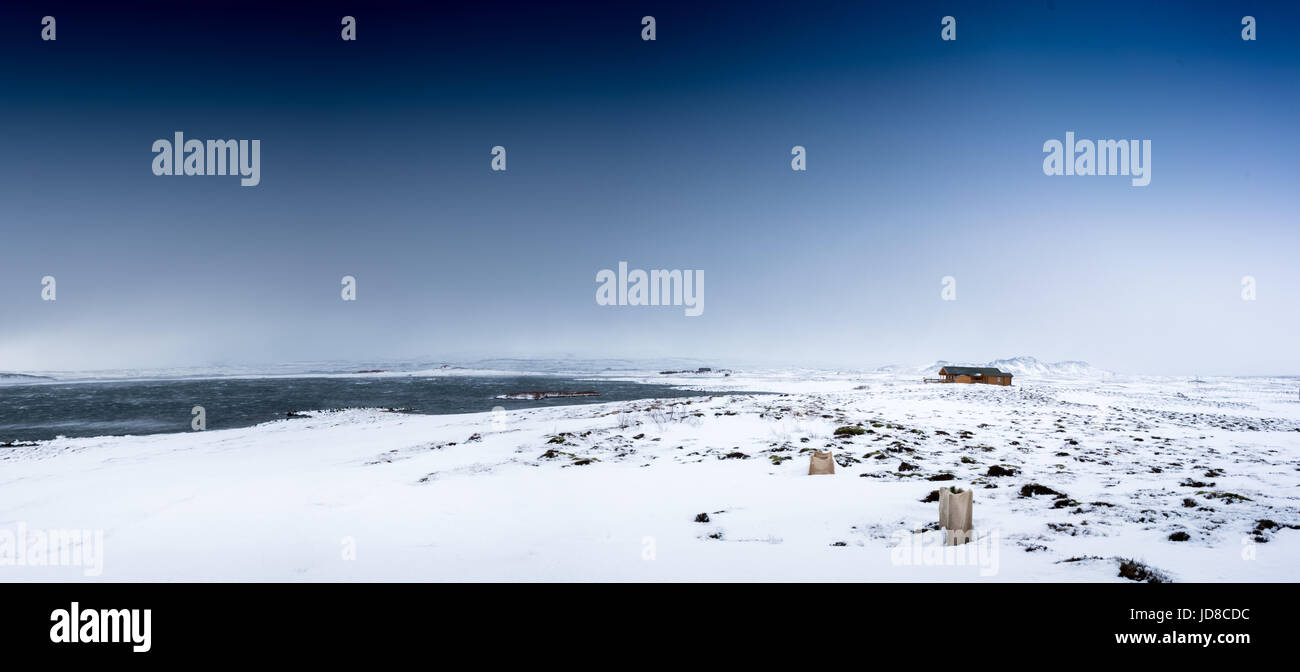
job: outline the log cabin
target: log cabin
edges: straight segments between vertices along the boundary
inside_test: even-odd
[[[990,367],[945,366],[938,371],[939,378],[926,378],[923,382],[958,383],[976,383],[1009,386],[1012,381],[1012,374]]]

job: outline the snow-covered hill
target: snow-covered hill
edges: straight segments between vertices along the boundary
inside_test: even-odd
[[[1073,360],[1048,363],[1039,360],[1031,356],[1020,356],[1007,359],[1001,359],[988,362],[984,366],[995,367],[1014,375],[1037,376],[1059,376],[1078,377],[1102,376],[1108,373],[1090,365],[1086,362]]]
[[[104,531],[97,562],[0,564],[0,583],[13,580],[460,581],[538,580],[543,581],[1121,581],[1120,563],[1133,559],[1176,581],[1297,581],[1300,562],[1300,408],[1290,379],[1219,379],[1212,386],[1164,379],[1041,379],[1017,386],[930,385],[892,375],[813,378],[792,372],[760,377],[739,372],[730,377],[744,390],[779,388],[783,394],[718,395],[435,416],[362,409],[313,412],[252,427],[142,436],[67,438],[0,448],[0,537],[38,530]],[[935,498],[941,486],[972,490],[977,543],[945,548]],[[809,476],[810,453],[833,450],[835,474]]]

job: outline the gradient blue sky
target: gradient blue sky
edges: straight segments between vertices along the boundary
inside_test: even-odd
[[[857,1],[824,3],[603,2],[552,7],[486,1],[449,9],[430,4],[320,3],[268,10],[249,3],[170,3],[103,9],[59,2],[5,3],[0,18],[0,371],[482,357],[671,357],[841,367],[1034,355],[1046,360],[1081,359],[1114,371],[1174,374],[1299,374],[1300,292],[1296,113],[1300,108],[1300,10],[1296,3],[912,2],[889,6]],[[687,319],[681,309],[596,306],[595,273],[624,259],[634,267],[705,270],[705,315]],[[1072,130],[1082,138],[1139,138],[1153,141],[1152,184],[1134,189],[1124,177],[1047,177],[1042,172],[1042,143]],[[189,138],[262,139],[261,186],[242,189],[234,177],[155,177],[150,144],[179,130]],[[490,147],[500,144],[509,152],[507,173],[489,171]],[[339,300],[340,276],[358,277],[358,302]],[[940,41],[940,18],[949,13],[958,20],[958,41]],[[358,42],[339,40],[339,18],[357,16]],[[808,147],[808,172],[790,171],[791,146]],[[57,42],[39,40],[41,16],[58,18]],[[957,277],[958,301],[940,301],[940,278]],[[43,275],[58,279],[58,301],[39,300]],[[1239,39],[1244,14],[1258,18],[1258,41]],[[640,17],[658,19],[658,40],[640,40]],[[1258,300],[1240,300],[1243,275],[1258,279]]]

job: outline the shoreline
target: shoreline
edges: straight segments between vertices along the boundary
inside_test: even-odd
[[[310,411],[350,408],[392,409],[428,415],[473,413],[493,410],[593,403],[697,394],[662,381],[634,381],[525,375],[477,376],[373,376],[267,378],[171,379],[160,381],[95,382],[84,384],[17,386],[0,388],[0,442],[50,440],[59,437],[143,436],[252,426]]]

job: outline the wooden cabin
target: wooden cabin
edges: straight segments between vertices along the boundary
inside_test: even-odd
[[[939,378],[927,378],[924,382],[955,383],[975,383],[1010,386],[1012,382],[1012,374],[990,367],[979,367],[945,366],[938,371]]]

